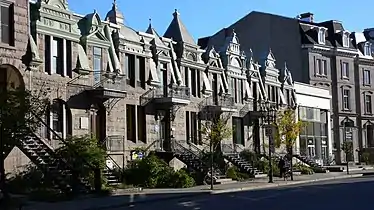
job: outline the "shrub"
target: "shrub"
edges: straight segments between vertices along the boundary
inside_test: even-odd
[[[153,155],[149,155],[141,160],[136,160],[130,163],[128,167],[124,172],[124,180],[127,185],[132,185],[140,187],[149,188],[183,188],[195,186],[195,182],[191,176],[183,169],[176,172],[170,167],[169,167],[167,163]]]
[[[300,171],[302,175],[303,174],[309,175],[314,173],[313,169],[305,165],[298,163],[299,164],[295,164],[293,170],[296,171]]]
[[[237,167],[233,166],[231,167],[229,167],[226,172],[226,176],[229,178],[233,179],[234,180],[241,181],[248,180],[250,177],[251,176],[245,173],[240,172]]]

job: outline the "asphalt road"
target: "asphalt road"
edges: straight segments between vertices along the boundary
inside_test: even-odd
[[[339,180],[315,183],[296,186],[286,186],[281,188],[243,192],[203,196],[192,198],[179,199],[149,203],[137,204],[120,208],[112,209],[113,210],[122,210],[126,209],[141,210],[151,210],[155,209],[166,210],[246,210],[250,209],[253,210],[309,210],[330,210],[337,209],[341,210],[364,209],[373,209],[374,203],[374,177],[359,178]]]

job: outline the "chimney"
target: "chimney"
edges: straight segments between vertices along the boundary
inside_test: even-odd
[[[313,21],[314,19],[314,14],[310,12],[305,13],[301,14],[298,16],[300,20],[312,23],[315,21]]]

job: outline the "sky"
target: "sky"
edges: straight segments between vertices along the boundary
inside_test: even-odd
[[[292,0],[157,0],[117,0],[118,7],[122,12],[125,18],[125,24],[130,27],[136,30],[143,31],[147,29],[150,18],[153,26],[160,35],[163,35],[172,18],[172,14],[176,8],[181,16],[183,22],[195,40],[202,37],[211,35],[223,28],[232,24],[252,11],[258,11],[281,15],[289,17],[295,17],[299,14],[306,12],[310,12],[314,13],[314,19],[316,22],[328,20],[337,20],[342,21],[346,30],[351,31],[362,31],[366,28],[374,28],[374,0],[357,0],[353,1],[343,0],[312,0],[308,1]],[[95,8],[103,20],[106,14],[112,7],[113,0],[67,0],[69,5],[69,9],[79,14],[85,14],[92,13]]]

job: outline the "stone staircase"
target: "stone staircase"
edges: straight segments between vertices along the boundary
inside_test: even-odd
[[[256,178],[260,178],[268,176],[261,171],[251,165],[248,161],[241,157],[240,156],[238,153],[232,153],[226,154],[228,153],[224,154],[224,155],[227,160],[238,168],[242,173],[246,173],[251,175],[255,177]]]
[[[254,177],[255,178],[260,178],[268,176],[253,166],[250,162],[240,156],[239,152],[237,152],[233,145],[229,144],[222,144],[221,147],[222,153],[223,151],[224,156],[227,160],[228,161],[238,168],[242,173],[246,173]]]
[[[35,133],[31,133],[29,137],[17,143],[18,148],[42,171],[47,180],[52,182],[56,188],[60,189],[64,192],[79,191],[79,192],[86,191],[90,191],[91,187],[87,180],[78,179],[75,175],[72,166],[64,159],[56,154],[53,148],[44,140],[40,136]],[[56,133],[53,135],[57,135]]]
[[[325,173],[327,172],[326,168],[321,165],[317,163],[311,159],[309,157],[297,154],[295,154],[292,156],[296,158],[305,164],[311,167],[314,172],[317,173]]]

